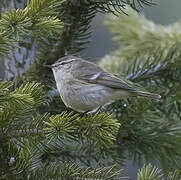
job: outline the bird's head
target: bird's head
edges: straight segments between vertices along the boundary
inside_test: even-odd
[[[52,72],[57,72],[61,71],[65,72],[67,71],[71,71],[71,69],[74,69],[79,67],[81,63],[82,60],[80,60],[82,59],[74,56],[66,56],[62,58],[61,58],[54,63],[55,64],[49,65],[44,65],[44,66],[52,69],[54,71]]]

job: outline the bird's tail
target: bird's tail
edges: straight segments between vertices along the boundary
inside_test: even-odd
[[[158,100],[162,99],[161,98],[161,96],[157,94],[152,93],[143,91],[132,91],[133,95],[146,97]]]

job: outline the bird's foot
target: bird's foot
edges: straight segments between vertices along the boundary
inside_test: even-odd
[[[102,106],[99,106],[99,107],[91,111],[86,112],[86,115],[98,114],[102,112]]]

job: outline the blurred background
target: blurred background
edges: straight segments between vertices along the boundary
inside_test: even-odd
[[[99,60],[107,54],[116,49],[117,47],[116,43],[112,40],[112,35],[104,24],[104,20],[106,16],[102,14],[98,14],[92,23],[92,28],[93,34],[90,45],[88,43],[88,48],[84,50],[83,54],[90,57],[96,61]],[[144,7],[144,9],[141,9],[140,13],[145,15],[144,16],[147,18],[157,24],[165,25],[166,26],[176,22],[180,22],[181,20],[181,1],[179,0],[158,0],[157,5],[156,5],[152,7]],[[130,180],[136,180],[137,174],[139,168],[138,166],[133,164],[132,161],[127,161],[127,163],[125,167],[124,168],[124,176],[129,175]]]
[[[91,40],[92,40],[88,47],[83,53],[87,56],[89,56],[96,60],[97,60],[110,52],[116,48],[116,44],[112,41],[112,36],[109,31],[107,27],[104,24],[105,15],[99,13],[92,23],[92,27],[93,35]],[[180,11],[181,5],[181,1],[179,0],[157,0],[157,5],[150,7],[145,7],[139,11],[143,14],[149,19],[158,24],[167,25],[171,24],[175,22],[181,21],[181,9]]]
[[[87,45],[88,48],[83,51],[82,54],[86,56],[90,57],[96,61],[100,60],[103,57],[107,54],[116,49],[117,47],[116,43],[112,41],[112,36],[108,29],[104,24],[105,15],[101,14],[97,14],[92,23],[92,27],[93,35],[91,41],[92,42]],[[146,7],[140,11],[149,19],[158,24],[167,25],[177,22],[181,20],[181,13],[180,9],[181,5],[181,1],[179,0],[158,0],[158,4],[152,7]],[[131,161],[127,161],[127,164],[125,168],[124,174],[129,176],[132,180],[136,179],[136,175],[138,167],[133,165]],[[3,62],[0,61],[0,78],[3,78],[4,71],[4,67]]]

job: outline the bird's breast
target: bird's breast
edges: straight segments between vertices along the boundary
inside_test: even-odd
[[[84,84],[72,82],[68,82],[58,85],[57,87],[60,93],[60,95],[63,101],[66,106],[71,108],[79,112],[91,111],[92,110],[109,102],[110,100],[111,91],[110,88],[107,88],[101,85],[91,84]]]

